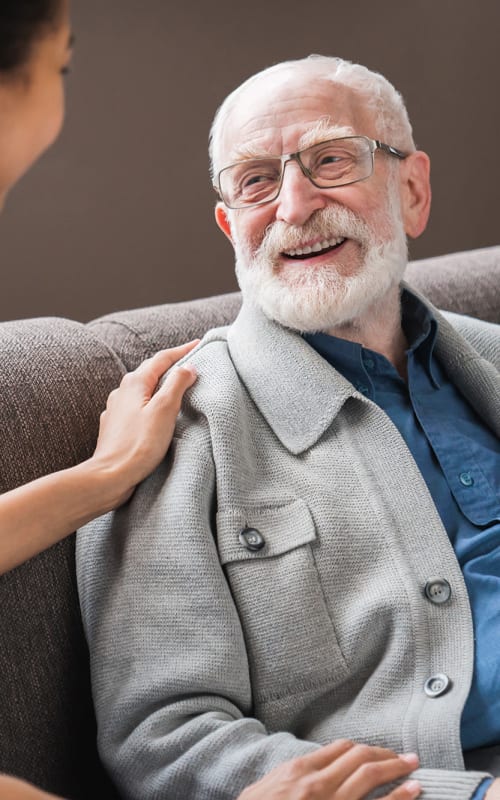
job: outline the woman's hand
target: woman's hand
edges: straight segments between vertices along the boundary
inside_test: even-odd
[[[110,508],[125,502],[131,495],[136,485],[154,470],[164,456],[170,443],[184,392],[193,384],[196,378],[194,367],[187,365],[173,368],[157,392],[159,381],[163,374],[198,343],[197,340],[181,346],[158,352],[155,356],[143,362],[136,370],[125,375],[119,387],[109,394],[106,410],[102,413],[97,444],[91,461],[113,490],[113,497],[108,504]]]
[[[237,800],[360,800],[376,788],[402,778],[418,767],[418,757],[413,754],[399,756],[390,750],[378,747],[356,744],[347,740],[338,740],[314,752],[281,764],[262,779],[244,790]],[[380,800],[411,800],[420,794],[421,788],[417,781],[407,781],[386,795]]]

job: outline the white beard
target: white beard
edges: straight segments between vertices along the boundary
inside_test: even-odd
[[[407,243],[399,211],[393,194],[389,199],[388,209],[381,215],[378,228],[384,238],[353,212],[342,206],[332,206],[319,210],[300,228],[278,221],[269,226],[261,243],[252,253],[251,245],[241,242],[233,230],[236,259],[236,274],[244,298],[260,307],[267,316],[285,326],[301,332],[319,332],[354,323],[379,304],[394,286],[400,281],[407,263]],[[332,262],[313,267],[303,265],[300,260],[290,262],[278,270],[279,254],[299,247],[303,242],[318,238],[330,240],[340,236],[352,240],[360,246],[361,262],[354,274],[343,274],[341,254],[332,253]]]

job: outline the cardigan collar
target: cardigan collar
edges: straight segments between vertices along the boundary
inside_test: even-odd
[[[230,355],[241,379],[253,400],[277,437],[288,450],[296,455],[313,446],[328,428],[348,398],[360,395],[348,380],[333,368],[297,333],[266,317],[262,311],[251,303],[244,302],[237,318],[228,331],[227,338]]]

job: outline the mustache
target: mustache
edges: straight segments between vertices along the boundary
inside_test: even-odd
[[[263,238],[255,253],[256,257],[262,257],[273,260],[283,252],[297,248],[309,241],[316,239],[328,240],[339,237],[352,239],[358,242],[363,248],[373,244],[376,233],[353,211],[344,207],[330,207],[319,209],[301,226],[295,226],[279,220],[272,223],[267,228]]]

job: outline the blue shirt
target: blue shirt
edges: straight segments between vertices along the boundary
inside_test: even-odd
[[[452,383],[433,353],[437,330],[436,320],[418,298],[406,291],[402,295],[403,327],[409,346],[407,353],[408,384],[404,382],[394,367],[385,357],[358,344],[322,333],[304,335],[305,340],[363,394],[384,410],[403,436],[423,476],[453,546],[463,573],[469,596],[475,633],[475,654],[473,680],[461,721],[462,748],[466,750],[500,743],[500,449],[498,440]],[[472,800],[481,800],[489,784],[483,782]]]

